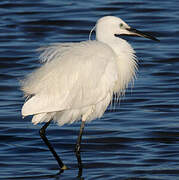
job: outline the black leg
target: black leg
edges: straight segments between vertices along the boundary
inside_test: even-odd
[[[80,152],[82,136],[84,127],[85,125],[85,121],[82,121],[81,123],[80,130],[77,141],[75,149],[76,156],[78,163],[79,172],[78,173],[78,177],[81,177],[82,175],[82,164]]]
[[[46,132],[45,131],[49,124],[50,124],[51,120],[49,121],[41,128],[39,132],[41,137],[46,145],[47,145],[49,149],[57,161],[59,165],[59,166],[62,171],[67,169],[66,165],[64,165],[62,161],[55,151],[53,147],[48,140],[46,136]]]

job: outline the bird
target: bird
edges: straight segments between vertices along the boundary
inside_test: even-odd
[[[121,35],[141,36],[156,41],[160,41],[150,34],[139,31],[131,27],[120,18],[115,16],[105,16],[98,19],[95,26],[96,36],[96,40],[88,40],[79,42],[61,43],[55,43],[38,49],[41,51],[40,58],[42,65],[25,77],[21,82],[21,89],[26,99],[22,107],[21,113],[23,117],[33,115],[32,122],[35,125],[39,123],[45,123],[40,130],[40,136],[51,152],[58,163],[60,170],[66,170],[67,167],[59,156],[46,136],[46,129],[52,121],[56,123],[60,126],[73,123],[77,121],[81,121],[80,129],[75,148],[76,156],[80,167],[81,163],[80,151],[83,131],[86,123],[98,118],[102,117],[102,116],[114,97],[119,97],[125,94],[125,91],[130,82],[134,81],[138,67],[138,62],[134,50],[131,46]]]

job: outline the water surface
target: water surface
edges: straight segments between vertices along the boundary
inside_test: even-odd
[[[22,94],[19,88],[19,81],[27,74],[39,66],[38,59],[38,55],[35,50],[41,46],[56,42],[76,42],[88,39],[89,32],[99,17],[106,15],[114,15],[120,17],[133,27],[148,32],[155,34],[161,41],[160,43],[141,38],[128,37],[126,38],[136,50],[139,61],[139,70],[137,78],[134,88],[129,88],[125,96],[120,103],[115,105],[115,109],[108,109],[102,118],[94,121],[86,125],[83,138],[82,149],[83,171],[82,178],[86,180],[115,180],[120,179],[175,180],[179,179],[179,98],[178,94],[179,88],[179,53],[178,49],[179,39],[179,3],[177,0],[167,1],[136,1],[132,0],[128,1],[107,0],[105,1],[89,0],[88,2],[71,0],[67,1],[47,0],[30,1],[30,0],[13,1],[3,0],[0,5],[0,82],[0,179],[6,180],[17,179],[36,179],[40,180],[53,179],[67,180],[72,179],[77,179],[78,171],[77,164],[74,152],[74,148],[80,124],[66,125],[62,127],[52,124],[48,129],[48,137],[54,145],[58,153],[70,169],[60,175],[56,175],[58,172],[58,167],[56,162],[40,138],[38,131],[42,125],[32,126],[30,117],[22,119],[20,112],[23,102]]]

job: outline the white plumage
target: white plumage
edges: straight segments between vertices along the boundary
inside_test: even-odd
[[[39,68],[26,77],[26,79],[22,81],[22,86],[21,88],[27,98],[22,108],[22,116],[34,115],[32,121],[35,124],[48,121],[52,119],[60,125],[67,123],[72,123],[75,121],[82,119],[82,121],[90,121],[96,118],[100,118],[110,103],[114,94],[118,94],[119,97],[124,92],[128,85],[128,83],[134,79],[136,70],[137,69],[136,60],[132,47],[124,40],[115,36],[117,34],[133,34],[129,31],[130,27],[126,23],[119,18],[111,16],[106,16],[97,21],[96,28],[96,40],[92,41],[91,40],[77,43],[57,43],[41,49],[43,51],[40,57],[41,60],[44,64]]]
[[[124,34],[141,36],[149,38],[157,41],[157,39],[150,35],[136,30],[132,28],[119,18],[111,16],[107,16],[98,20],[96,26],[96,40],[91,42],[91,40],[78,43],[59,43],[40,49],[43,51],[40,57],[42,63],[44,63],[41,67],[30,74],[22,83],[22,87],[21,88],[27,98],[22,108],[22,116],[33,115],[32,122],[35,124],[43,122],[46,122],[40,130],[39,132],[42,139],[49,149],[58,163],[60,169],[60,173],[68,168],[57,154],[46,136],[46,129],[52,120],[56,122],[60,125],[67,123],[72,123],[78,120],[82,120],[79,133],[76,144],[75,149],[79,169],[78,176],[80,178],[82,174],[82,163],[80,153],[82,135],[85,124],[86,121],[90,121],[96,118],[100,118],[112,100],[114,93],[118,97],[124,94],[129,82],[134,79],[137,68],[136,59],[132,47],[124,40],[118,37],[119,35]]]

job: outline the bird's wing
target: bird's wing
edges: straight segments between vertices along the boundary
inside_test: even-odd
[[[25,95],[30,97],[25,103],[22,109],[22,115],[24,116],[48,112],[60,111],[70,109],[80,108],[98,103],[106,97],[108,93],[113,93],[112,90],[117,80],[118,76],[116,61],[116,56],[112,49],[106,45],[102,43],[95,41],[88,41],[81,43],[57,44],[46,48],[42,55],[46,62],[38,69],[26,78],[22,84],[22,89]]]

